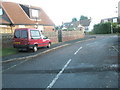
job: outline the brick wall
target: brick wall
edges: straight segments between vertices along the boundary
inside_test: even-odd
[[[44,26],[44,31],[53,31],[54,27],[55,26]]]
[[[52,43],[58,43],[58,32],[53,31],[49,32],[51,31],[47,32],[49,31],[45,31],[44,30],[43,35],[49,37],[47,38],[51,39]]]
[[[83,31],[62,31],[62,40],[63,42],[66,41],[77,39],[85,37],[84,36],[84,35]]]

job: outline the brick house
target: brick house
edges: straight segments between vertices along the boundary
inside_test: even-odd
[[[13,33],[14,29],[17,28],[37,28],[43,31],[53,31],[54,27],[54,23],[53,22],[49,17],[44,11],[42,8],[33,6],[20,4],[12,2],[1,2],[0,7],[0,18],[2,21],[2,23],[0,23],[0,33]]]

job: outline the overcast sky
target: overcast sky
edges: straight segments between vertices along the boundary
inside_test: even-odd
[[[116,17],[118,14],[115,12],[119,9],[115,8],[118,7],[118,1],[120,1],[120,0],[2,0],[4,1],[8,1],[15,2],[19,3],[32,5],[34,6],[38,6],[44,9],[44,10],[57,26],[58,25],[62,24],[62,22],[67,22],[71,21],[73,17],[77,17],[75,18],[79,19],[81,15],[84,15],[92,18],[92,23],[95,24],[99,23],[101,19],[113,17]]]

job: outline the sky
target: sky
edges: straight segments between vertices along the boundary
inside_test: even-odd
[[[33,5],[34,6],[38,6],[42,8],[48,15],[51,19],[56,25],[61,25],[63,21],[64,22],[69,22],[75,17],[79,20],[81,15],[82,15],[86,16],[90,18],[91,16],[92,20],[92,25],[99,23],[101,19],[115,17],[119,16],[117,15],[119,14],[115,12],[119,10],[115,7],[118,7],[118,3],[120,0],[2,0],[4,1],[17,2],[17,3]]]

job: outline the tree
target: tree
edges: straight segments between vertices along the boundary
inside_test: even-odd
[[[84,20],[88,19],[88,17],[83,15],[81,15],[80,18],[80,20]]]
[[[72,22],[76,22],[77,20],[77,18],[72,18]]]
[[[117,23],[112,23],[113,33],[120,33],[120,28]]]

